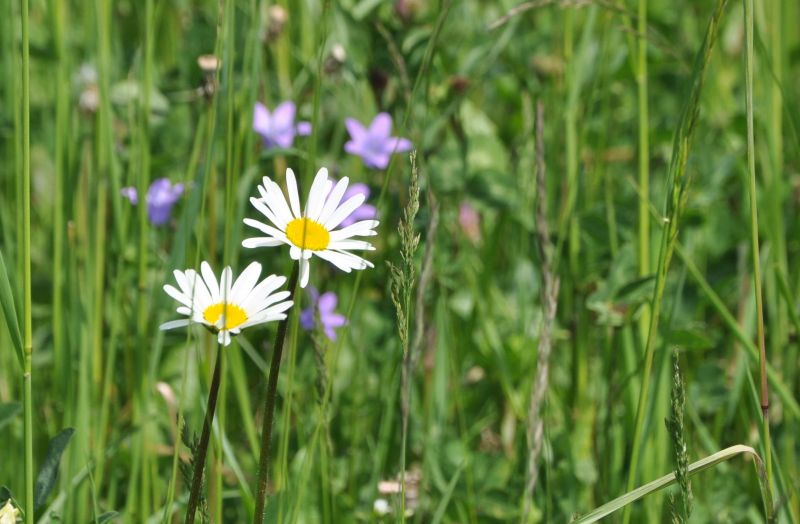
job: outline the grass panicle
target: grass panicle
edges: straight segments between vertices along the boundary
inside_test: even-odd
[[[675,476],[679,489],[679,496],[671,495],[670,500],[671,521],[675,524],[688,524],[692,511],[692,504],[693,496],[688,467],[689,463],[689,457],[684,420],[685,402],[686,404],[685,387],[679,364],[679,351],[675,348],[672,353],[672,360],[673,364],[672,375],[670,405],[670,415],[665,421],[666,426],[673,449],[673,456],[675,463]]]
[[[542,449],[544,433],[543,407],[548,389],[550,359],[553,343],[552,336],[557,313],[559,285],[560,280],[553,267],[553,248],[548,216],[544,132],[544,105],[540,101],[536,107],[535,141],[536,147],[536,162],[535,177],[537,190],[535,208],[537,245],[541,262],[542,282],[540,295],[543,311],[543,318],[538,340],[536,372],[531,390],[528,409],[527,441],[528,445],[528,456],[526,482],[524,496],[523,522],[529,522],[533,514],[533,498],[538,479],[539,460]]]
[[[420,236],[415,227],[415,221],[420,205],[420,189],[416,150],[410,154],[411,166],[411,174],[408,192],[408,200],[403,210],[403,215],[398,227],[401,261],[399,265],[389,262],[391,297],[397,318],[397,330],[403,353],[401,383],[401,449],[400,453],[401,503],[401,516],[405,520],[406,506],[406,459],[408,435],[408,426],[411,408],[411,384],[414,360],[410,347],[410,336],[411,306],[417,271],[415,256],[420,240]]]

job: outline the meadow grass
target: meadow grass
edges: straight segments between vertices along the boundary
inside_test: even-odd
[[[796,112],[800,7],[789,2],[519,1],[230,0],[154,1],[13,0],[0,7],[0,495],[23,511],[25,522],[175,522],[186,521],[262,522],[657,522],[669,520],[672,499],[688,522],[800,522],[800,330],[797,225],[800,149]],[[160,332],[159,325],[176,317],[174,301],[162,291],[176,269],[232,266],[235,275],[256,260],[270,273],[288,276],[297,269],[284,248],[244,249],[256,186],[265,175],[284,187],[286,167],[294,169],[303,196],[320,167],[369,186],[381,222],[366,257],[375,268],[345,273],[315,257],[309,285],[338,294],[337,312],[348,320],[331,341],[318,324],[307,332],[300,313],[313,304],[309,292],[298,287],[288,320],[247,328],[226,347],[200,326]],[[367,125],[381,111],[394,117],[392,135],[410,139],[416,154],[396,153],[383,169],[345,152],[348,117]],[[252,126],[256,101],[271,109],[290,100],[313,131],[283,148],[267,147]],[[185,187],[165,224],[153,222],[144,195],[158,177]],[[121,194],[136,187],[137,207]],[[673,368],[672,351],[680,354],[680,374]]]

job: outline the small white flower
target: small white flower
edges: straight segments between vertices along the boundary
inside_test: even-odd
[[[160,329],[165,330],[186,326],[192,323],[203,324],[218,335],[218,342],[227,346],[231,341],[231,336],[239,334],[242,329],[258,324],[286,319],[285,311],[291,307],[292,301],[284,300],[290,296],[290,291],[274,292],[285,283],[287,277],[271,275],[257,284],[261,271],[261,265],[257,262],[251,263],[233,283],[232,268],[226,267],[222,272],[219,282],[209,264],[204,261],[201,265],[201,274],[189,268],[185,271],[174,271],[175,279],[180,289],[168,284],[164,286],[165,292],[183,305],[177,307],[177,312],[190,318],[169,321],[161,325]]]
[[[244,219],[244,223],[261,231],[268,236],[245,239],[241,244],[247,248],[270,246],[289,245],[291,258],[299,261],[299,278],[301,288],[305,288],[309,280],[309,260],[314,254],[346,272],[374,267],[372,263],[348,251],[351,250],[375,250],[367,241],[352,239],[357,236],[373,236],[377,234],[374,229],[380,223],[376,220],[361,220],[340,229],[336,228],[352,213],[364,203],[365,196],[359,193],[341,203],[349,181],[348,177],[343,177],[335,185],[328,178],[327,168],[320,168],[310,189],[306,205],[301,212],[296,180],[292,170],[287,168],[286,179],[288,194],[288,204],[280,187],[267,177],[263,177],[263,185],[258,186],[260,198],[251,197],[250,202],[274,225],[270,225],[248,218]]]
[[[0,524],[15,524],[17,521],[17,517],[19,517],[20,513],[19,509],[15,508],[11,501],[12,500],[7,500],[5,505],[0,509]]]
[[[389,502],[385,499],[379,498],[374,500],[373,506],[373,510],[375,514],[382,516],[388,515],[392,511]]]

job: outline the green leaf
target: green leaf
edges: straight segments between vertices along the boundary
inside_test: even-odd
[[[23,344],[19,324],[19,320],[17,315],[11,287],[6,266],[1,251],[0,254],[0,305],[2,308],[5,321],[14,347],[16,351],[20,366],[24,366]]]
[[[16,415],[20,412],[22,408],[21,403],[17,402],[1,403],[0,406],[0,429],[12,421]]]
[[[50,441],[46,457],[37,477],[35,485],[34,498],[34,507],[38,509],[45,503],[57,479],[60,460],[62,454],[74,433],[74,428],[66,428]]]

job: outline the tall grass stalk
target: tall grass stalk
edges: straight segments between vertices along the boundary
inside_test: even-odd
[[[764,448],[768,486],[771,491],[772,473],[771,442],[769,420],[769,395],[766,368],[767,359],[766,354],[760,262],[759,233],[757,203],[757,189],[755,165],[754,125],[753,110],[753,36],[754,29],[753,14],[753,0],[743,0],[745,23],[745,75],[746,97],[748,188],[750,205],[751,254],[753,266],[753,277],[756,306],[757,337],[759,348],[760,401],[762,413]],[[772,176],[779,176],[776,172]]]
[[[546,183],[546,171],[544,143],[544,104],[538,101],[536,110],[535,127],[536,159],[535,177],[537,190],[535,208],[537,245],[541,262],[541,270],[543,282],[541,289],[541,300],[544,312],[542,325],[539,336],[536,373],[531,391],[528,412],[528,459],[522,522],[530,522],[533,506],[533,495],[538,481],[538,464],[543,442],[543,431],[544,425],[541,413],[548,387],[549,375],[549,360],[552,347],[552,334],[558,303],[558,292],[560,280],[552,269],[553,250],[549,228]]]
[[[65,232],[64,185],[67,139],[69,132],[68,126],[69,108],[69,96],[66,90],[59,89],[56,96],[56,103],[54,159],[53,244],[53,317],[52,321],[54,365],[55,369],[64,369],[65,364],[64,345],[64,329],[63,312],[64,308],[63,291],[64,241]],[[56,55],[58,62],[56,75],[58,85],[66,85],[68,81],[68,67],[65,36],[65,17],[64,0],[52,0],[52,21]],[[64,393],[63,375],[56,374],[59,389]]]
[[[296,308],[296,304],[289,312],[286,318],[280,321],[276,336],[270,368],[264,408],[258,476],[256,495],[256,502],[253,521],[254,524],[262,524],[264,519],[264,512],[266,504],[266,493],[271,451],[271,437],[277,392],[277,384],[286,333],[289,320],[292,316],[291,312]],[[291,294],[286,300],[294,300],[297,284],[299,263],[294,265],[289,279],[287,288]]]
[[[647,0],[639,0],[638,5],[637,30],[638,45],[636,74],[638,107],[638,144],[639,148],[638,179],[639,190],[638,209],[638,221],[639,274],[641,278],[650,275],[650,225],[649,204],[650,200],[649,177],[649,107],[648,98],[647,37]],[[639,320],[640,334],[642,340],[646,339],[649,322],[650,310],[646,304],[642,309]]]
[[[140,428],[135,439],[134,461],[138,455],[140,477],[134,480],[134,484],[137,488],[135,497],[138,504],[135,509],[140,519],[150,514],[150,460],[145,448],[150,425],[147,414],[149,382],[146,370],[146,362],[147,352],[143,349],[150,347],[148,327],[150,300],[148,281],[149,226],[147,212],[146,198],[150,177],[150,125],[151,93],[153,86],[153,53],[155,33],[154,0],[145,0],[144,7],[143,46],[143,68],[138,100],[139,104],[136,125],[138,145],[138,174],[136,184],[139,201],[137,208],[138,241],[137,256],[137,332],[138,350],[135,357],[135,369],[136,377],[134,382],[133,423]]]
[[[634,434],[627,480],[627,491],[632,491],[635,485],[643,439],[644,421],[647,408],[651,378],[658,334],[658,327],[667,275],[679,232],[679,222],[686,203],[689,178],[686,174],[686,166],[698,118],[700,97],[707,68],[715,41],[720,20],[727,0],[718,0],[714,11],[708,25],[703,43],[696,57],[690,92],[674,137],[672,156],[668,173],[668,191],[664,227],[662,231],[654,292],[651,304],[652,308],[646,344],[641,388],[639,396],[634,427]],[[626,506],[623,515],[623,522],[627,524],[630,520],[631,512],[630,506]]]
[[[403,216],[398,227],[400,242],[401,262],[398,266],[389,261],[391,297],[396,312],[398,334],[403,352],[401,382],[401,438],[400,461],[401,495],[401,519],[405,521],[406,486],[405,479],[408,427],[411,404],[411,376],[414,359],[410,350],[410,341],[411,301],[417,273],[414,257],[417,250],[420,238],[414,227],[414,221],[419,208],[419,176],[416,158],[416,151],[412,151],[411,156],[412,171],[408,193],[409,198],[403,212]]]
[[[22,201],[21,210],[23,234],[22,250],[23,254],[23,332],[24,366],[23,375],[24,445],[25,511],[25,523],[30,524],[34,523],[34,485],[32,367],[33,350],[32,329],[31,252],[31,186],[30,141],[30,62],[29,39],[29,0],[21,0],[22,70]]]

